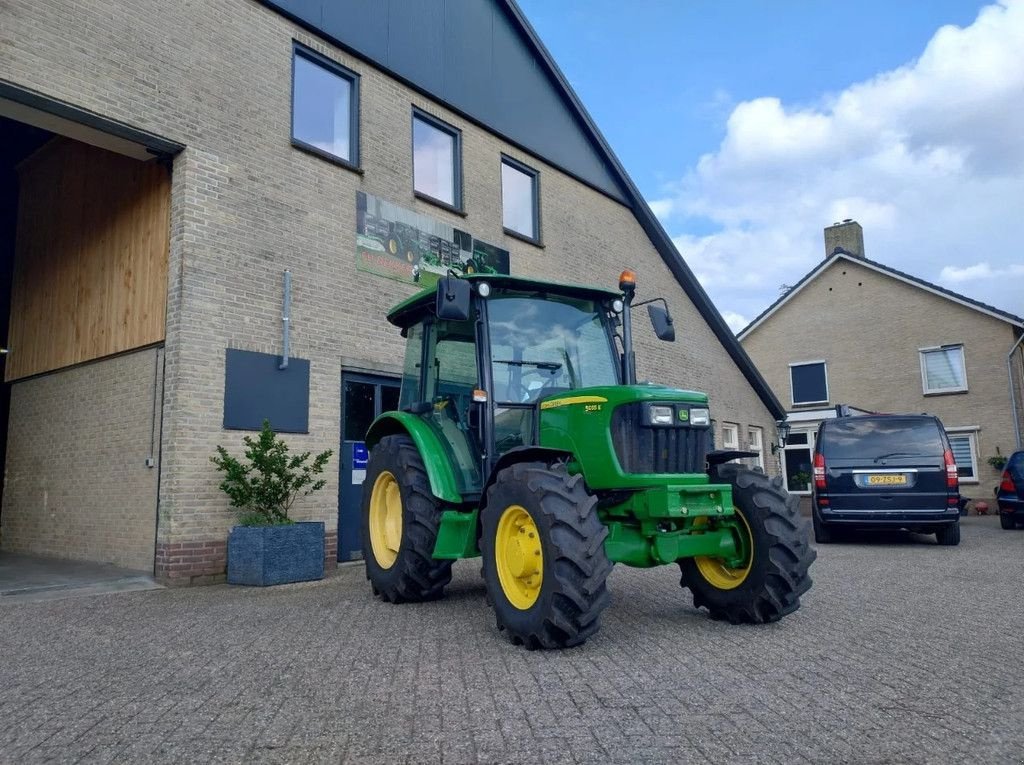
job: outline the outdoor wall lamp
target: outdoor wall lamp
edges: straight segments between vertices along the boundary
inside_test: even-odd
[[[791,427],[789,423],[785,421],[779,421],[775,424],[777,425],[778,443],[771,443],[771,453],[774,455],[781,449],[785,447],[788,438],[790,433]]]

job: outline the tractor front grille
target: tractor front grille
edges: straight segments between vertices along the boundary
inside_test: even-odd
[[[643,405],[638,402],[620,406],[614,411],[611,422],[612,440],[620,466],[625,473],[652,474],[703,473],[710,439],[710,427],[691,427],[685,424],[657,427],[646,424]]]

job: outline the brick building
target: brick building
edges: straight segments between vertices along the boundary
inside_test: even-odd
[[[1019,442],[1014,423],[1024,411],[1022,349],[1015,345],[1024,333],[1024,319],[866,258],[862,227],[850,219],[825,229],[826,258],[737,335],[780,399],[786,404],[792,432],[782,456],[787,487],[793,493],[809,495],[810,467],[816,428],[823,418],[835,416],[835,404],[850,404],[854,412],[926,412],[938,416],[948,432],[960,475],[963,496],[991,501],[1000,473],[986,461],[1000,454],[1009,455]],[[1011,405],[1008,358],[1011,351],[1016,405]]]
[[[218,443],[238,452],[242,436],[266,415],[297,449],[335,449],[329,486],[296,509],[296,517],[326,521],[330,560],[351,558],[357,548],[358,442],[370,418],[395,402],[403,341],[384,319],[386,310],[452,263],[552,279],[612,285],[623,266],[637,269],[642,296],[665,295],[680,329],[676,344],[660,343],[637,321],[640,377],[710,392],[713,415],[771,442],[782,409],[675,249],[514,2],[507,0],[405,3],[225,0],[155,3],[138,0],[13,0],[0,7],[4,42],[0,50],[0,171],[3,331],[9,346],[1,407],[6,454],[0,525],[2,549],[108,562],[148,570],[172,584],[214,581],[224,573],[226,534],[234,520],[209,459]],[[285,277],[291,281],[287,348],[282,318]]]

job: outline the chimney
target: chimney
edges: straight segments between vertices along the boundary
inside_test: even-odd
[[[860,224],[851,219],[845,219],[841,222],[838,222],[824,229],[824,235],[826,259],[830,257],[838,250],[859,258],[865,258],[863,234],[863,230]]]

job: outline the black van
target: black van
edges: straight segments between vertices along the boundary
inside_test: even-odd
[[[819,426],[813,464],[812,514],[815,538],[818,543],[830,543],[842,529],[902,528],[919,533],[935,533],[939,545],[958,545],[960,540],[959,513],[960,499],[958,473],[949,442],[941,422],[935,416],[891,414],[842,417],[825,421]]]

